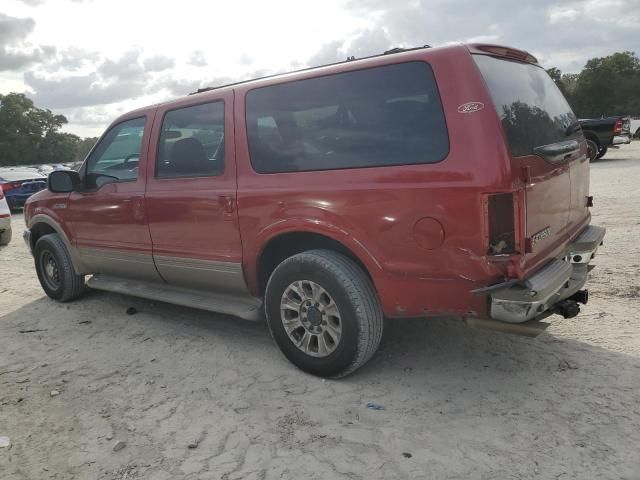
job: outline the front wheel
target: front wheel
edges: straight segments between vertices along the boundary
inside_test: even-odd
[[[315,375],[326,377],[342,377],[348,375],[367,362],[379,347],[383,329],[383,314],[372,282],[361,268],[348,258],[335,252],[326,250],[312,250],[291,257],[283,261],[274,271],[266,285],[265,306],[268,326],[275,341],[288,360],[302,370]]]
[[[75,273],[71,258],[64,243],[57,233],[43,235],[36,243],[34,250],[35,265],[39,281],[46,294],[51,298],[62,302],[66,302],[79,297],[84,291],[84,277]]]

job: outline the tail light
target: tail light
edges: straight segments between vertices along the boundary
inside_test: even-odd
[[[0,199],[1,201],[4,197],[4,192],[1,184],[0,187]]]
[[[489,255],[511,254],[516,252],[515,247],[514,199],[512,193],[502,193],[498,194],[493,194],[488,196],[488,220],[489,232],[488,251]]]
[[[15,182],[9,182],[7,183],[0,184],[0,189],[2,189],[5,193],[13,189],[21,187],[21,183]]]
[[[615,124],[614,127],[613,131],[614,135],[618,135],[621,134],[622,130],[622,126],[623,124],[621,119],[618,119]]]

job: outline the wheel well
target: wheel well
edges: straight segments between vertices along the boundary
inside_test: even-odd
[[[597,136],[592,133],[588,132],[586,133],[584,133],[585,138],[593,141],[597,144],[600,149],[600,142]]]
[[[35,248],[36,243],[38,239],[44,235],[53,233],[57,233],[54,228],[49,225],[45,223],[37,223],[30,229],[31,233],[30,241],[32,250]]]
[[[281,235],[271,240],[264,249],[258,261],[258,278],[260,294],[264,293],[267,282],[272,273],[279,264],[287,258],[302,252],[317,249],[331,250],[342,254],[346,256],[356,263],[367,275],[372,281],[371,276],[367,269],[357,256],[348,248],[339,242],[329,237],[320,234],[305,232],[294,232]]]

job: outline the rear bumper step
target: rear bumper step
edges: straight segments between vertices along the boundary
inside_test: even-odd
[[[531,276],[516,283],[508,282],[502,288],[477,290],[477,294],[485,292],[490,298],[490,317],[495,320],[510,323],[520,323],[543,318],[555,312],[569,318],[576,315],[579,311],[578,303],[586,303],[588,296],[586,291],[581,290],[586,281],[591,261],[602,242],[606,231],[604,227],[588,226],[568,247],[565,255],[551,261]]]

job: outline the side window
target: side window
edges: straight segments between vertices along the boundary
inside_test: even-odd
[[[254,170],[261,173],[290,172],[434,163],[443,160],[449,152],[449,139],[441,102],[431,67],[426,62],[409,62],[331,75],[254,89],[247,94],[246,116],[250,158]]]
[[[156,177],[161,178],[212,176],[221,175],[224,171],[224,101],[218,101],[209,103],[186,107],[167,112],[164,117],[159,141],[156,171]]]
[[[95,188],[104,183],[116,181],[128,181],[138,179],[138,169],[145,123],[145,117],[125,121],[111,128],[95,148],[88,159],[86,169],[86,180],[88,188]]]

